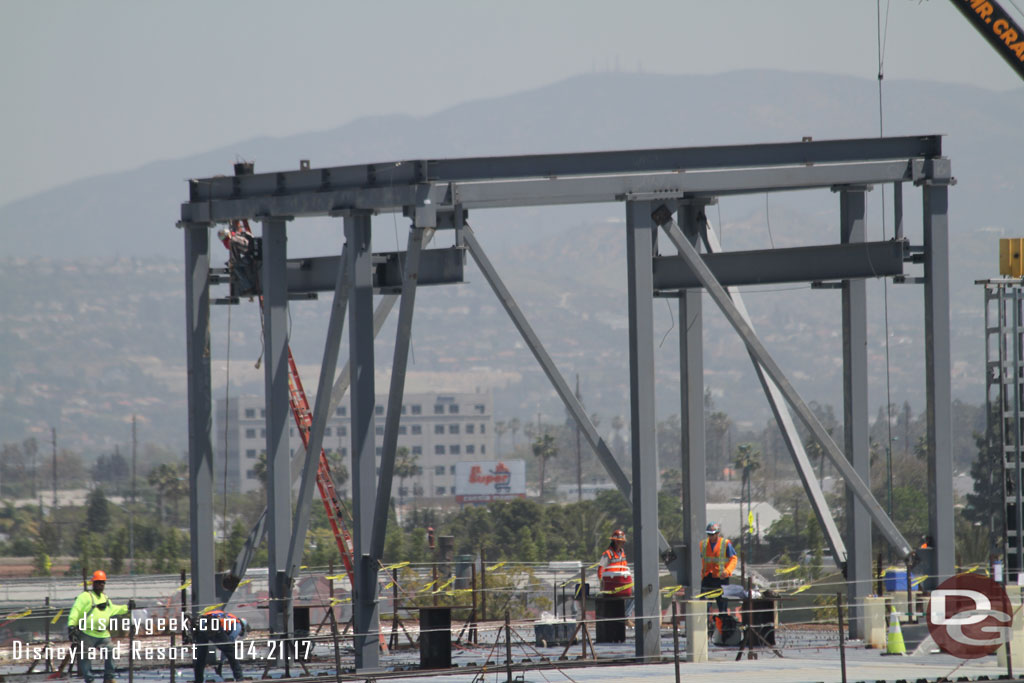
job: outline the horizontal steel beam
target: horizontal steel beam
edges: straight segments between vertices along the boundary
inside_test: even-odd
[[[338,270],[342,263],[340,256],[324,256],[307,258],[289,259],[287,263],[287,284],[289,295],[317,292],[334,291]],[[420,261],[418,285],[437,285],[462,283],[464,279],[463,250],[453,247],[423,250]],[[401,292],[405,252],[381,252],[373,255],[373,285],[375,294],[393,294]]]
[[[843,244],[705,254],[702,258],[717,280],[725,287],[744,285],[868,278],[899,275],[903,273],[904,242],[880,241],[851,245]],[[683,257],[674,255],[654,258],[654,285],[656,290],[673,290],[701,287],[700,279],[689,269]]]
[[[415,160],[234,176],[223,176],[189,180],[189,202],[290,195],[341,190],[381,188],[426,183],[445,183],[477,180],[695,170],[699,169],[816,164],[914,158],[941,157],[941,135],[916,136],[702,147],[649,149],[558,154]]]
[[[464,209],[502,208],[524,206],[614,202],[629,199],[657,199],[798,190],[842,186],[924,181],[934,173],[949,172],[949,160],[908,158],[894,161],[859,162],[688,172],[641,173],[562,178],[551,177],[522,180],[474,181],[341,190],[204,201],[182,205],[182,219],[189,222],[221,222],[248,217],[333,215],[346,210],[366,210],[378,212],[397,212],[409,206],[429,205],[439,209],[459,205]]]

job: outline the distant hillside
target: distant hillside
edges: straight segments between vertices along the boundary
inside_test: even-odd
[[[362,119],[336,129],[284,138],[263,138],[183,159],[155,162],[132,172],[91,177],[0,207],[0,286],[0,442],[18,440],[56,419],[81,447],[95,449],[124,438],[126,419],[138,411],[156,441],[183,446],[185,438],[182,237],[174,225],[188,178],[228,172],[236,156],[255,160],[257,170],[297,168],[299,158],[320,166],[411,158],[721,144],[877,135],[877,83],[870,79],[744,70],[714,77],[611,74],[581,76],[535,90],[460,105],[428,117],[387,116]],[[621,205],[479,212],[471,218],[482,240],[567,376],[580,372],[588,406],[606,417],[627,414],[624,262]],[[1024,90],[1006,94],[947,84],[887,81],[885,131],[890,135],[943,133],[958,183],[951,191],[954,394],[976,403],[983,399],[981,293],[972,281],[994,275],[997,236],[1020,232],[1015,223],[1023,182],[1014,162],[1024,146]],[[495,405],[508,416],[559,415],[560,407],[477,271],[469,266],[466,285],[422,292],[416,314],[413,369],[447,372],[474,368],[517,373],[520,379],[499,385]],[[838,294],[801,288],[752,288],[746,296],[759,331],[807,398],[838,405],[841,387]],[[836,239],[838,199],[826,191],[725,199],[709,213],[728,250]],[[739,342],[708,301],[707,380],[722,407],[747,424],[762,424],[768,415]],[[888,287],[892,398],[923,408],[921,289],[907,285]],[[227,347],[227,308],[214,308],[215,383],[231,382],[233,392],[261,392],[263,376],[252,367],[261,349],[252,305],[232,308],[230,351]],[[678,411],[677,322],[669,304],[657,302],[659,418]],[[292,330],[298,359],[319,359],[322,349],[327,302],[293,305]],[[882,285],[870,283],[872,408],[884,402],[885,357]],[[298,221],[288,237],[290,254],[323,253],[326,244],[341,245],[337,230],[327,221]],[[375,244],[393,250],[405,221],[385,215],[376,220]],[[920,242],[918,192],[907,188],[907,234]],[[868,195],[871,239],[882,237],[879,188]],[[390,331],[377,343],[381,368],[390,360]],[[229,352],[233,362],[229,379],[221,362]]]

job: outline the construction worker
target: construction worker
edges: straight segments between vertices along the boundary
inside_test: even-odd
[[[622,572],[626,574],[630,572],[624,548],[626,537],[622,529],[617,529],[611,534],[608,548],[603,552],[598,564],[598,581],[603,584],[603,578],[606,571]],[[623,597],[628,596],[625,608],[626,617],[632,617],[634,610],[634,602],[632,598],[632,590],[627,593],[624,591]],[[627,625],[633,625],[630,620]]]
[[[738,556],[735,549],[729,540],[721,537],[720,524],[713,522],[707,525],[706,529],[707,539],[700,541],[700,551],[702,563],[701,593],[719,589],[728,584],[729,580],[738,562]],[[727,601],[722,593],[715,598],[716,605],[719,611],[723,612],[727,611]]]
[[[258,275],[255,254],[255,238],[239,221],[233,221],[230,227],[223,227],[218,230],[218,237],[229,251],[230,256],[229,263],[232,278],[237,286],[236,295],[243,296],[255,292],[257,288]]]
[[[243,672],[235,654],[235,642],[245,634],[247,625],[245,620],[220,609],[216,609],[201,615],[197,618],[193,628],[194,658],[193,663],[195,683],[203,683],[205,667],[207,663],[210,646],[214,646],[221,651],[222,659],[228,660],[235,681],[243,681]]]
[[[598,569],[598,580],[602,580],[604,572],[609,569],[628,572],[629,569],[624,548],[626,537],[624,533],[620,528],[611,533],[609,546],[603,553],[600,559]]]
[[[111,646],[108,625],[110,618],[128,613],[128,605],[115,605],[104,593],[107,576],[104,570],[95,570],[92,576],[92,591],[82,591],[76,599],[68,615],[67,627],[69,639],[73,645],[81,640],[81,672],[86,683],[93,683],[92,660],[98,657],[104,657],[104,683],[114,683],[115,668],[110,654]]]

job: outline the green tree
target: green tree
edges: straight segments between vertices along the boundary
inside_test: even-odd
[[[668,469],[661,472],[662,488],[662,492],[677,500],[681,500],[682,496],[683,479],[681,471],[677,469]]]
[[[97,488],[89,493],[87,500],[86,523],[90,531],[101,534],[106,533],[110,524],[111,516],[109,503],[104,493],[102,488]]]
[[[540,499],[544,499],[546,465],[548,460],[554,458],[558,455],[558,450],[556,446],[554,437],[547,433],[537,436],[533,443],[532,447],[533,455],[539,459],[541,467],[540,474]]]
[[[978,530],[991,536],[999,533],[999,521],[1004,514],[1002,496],[995,494],[1003,489],[1003,467],[998,439],[992,444],[985,435],[975,432],[974,437],[977,450],[977,456],[969,471],[974,482],[973,491],[966,494],[966,505],[963,511],[964,518],[972,524],[977,525]],[[992,545],[996,544],[998,539],[992,538]]]

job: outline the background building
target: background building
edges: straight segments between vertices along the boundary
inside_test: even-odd
[[[416,460],[416,474],[404,480],[395,481],[392,494],[397,498],[442,498],[455,500],[455,463],[462,461],[480,461],[495,457],[492,395],[490,390],[470,393],[406,393],[401,413],[398,441],[399,448],[406,447]],[[257,470],[261,454],[265,452],[265,410],[262,396],[244,396],[216,401],[214,451],[226,459],[227,491],[246,493],[263,489]],[[348,468],[351,442],[349,410],[346,402],[336,408],[325,429],[323,448],[330,455],[339,455]],[[377,394],[375,423],[377,456],[381,455],[387,394]],[[301,441],[291,421],[289,435],[292,455],[301,450]],[[350,497],[349,483],[335,482],[341,497]],[[218,469],[214,476],[223,477],[225,470]],[[310,397],[311,406],[316,400]]]

